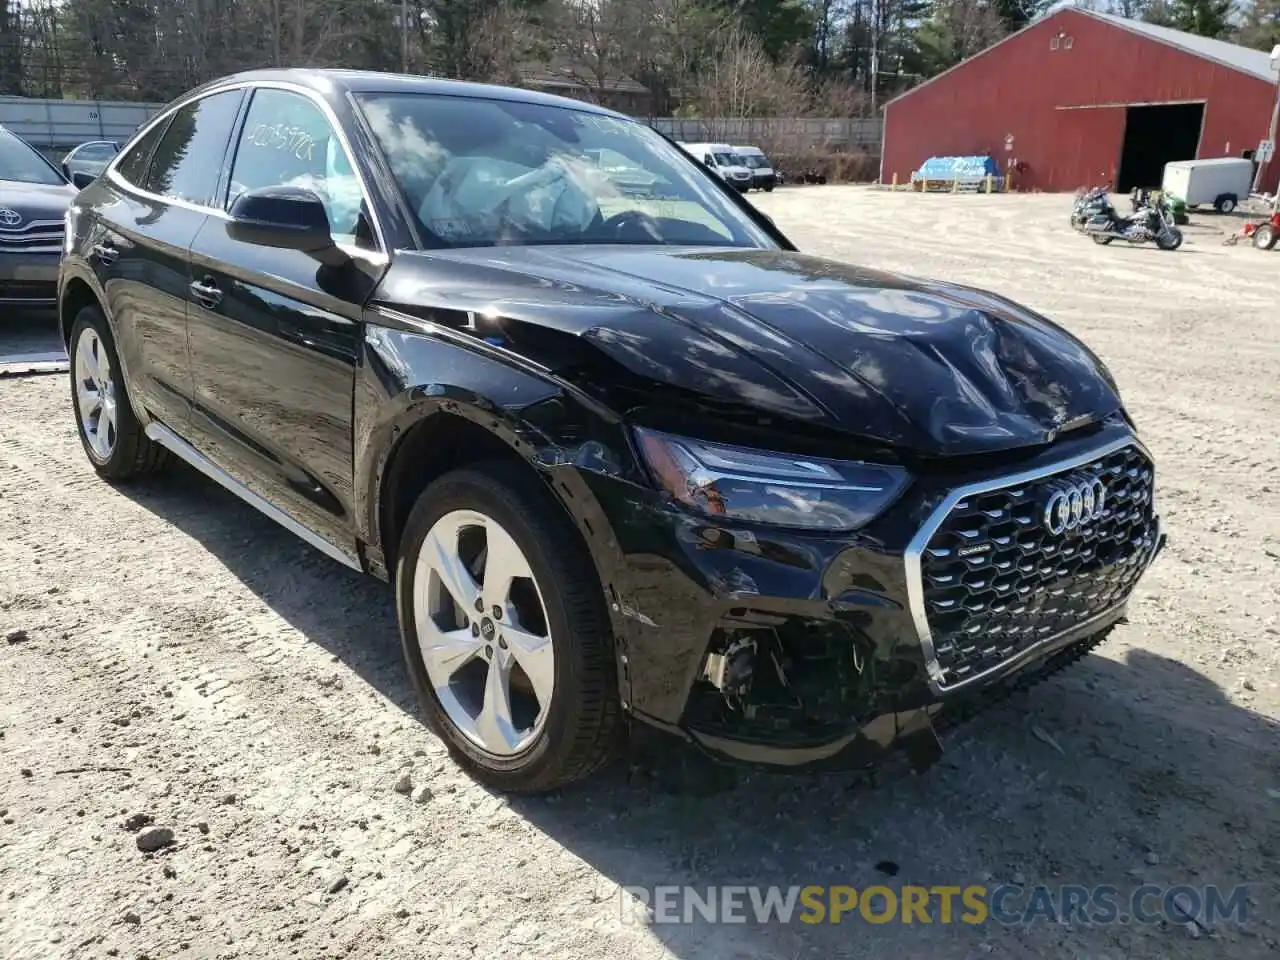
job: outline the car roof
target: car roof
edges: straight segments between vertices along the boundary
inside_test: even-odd
[[[422,94],[478,98],[534,104],[571,109],[628,120],[634,119],[625,115],[587,102],[525,89],[404,74],[338,69],[263,69],[232,74],[209,82],[183,95],[182,99],[219,86],[260,82],[285,82],[308,88],[330,99],[347,94],[375,93],[390,94]]]

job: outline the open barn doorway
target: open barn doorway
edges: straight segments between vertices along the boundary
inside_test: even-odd
[[[1196,159],[1205,107],[1203,102],[1190,103],[1128,106],[1117,187],[1120,193],[1130,192],[1134,187],[1159,188],[1162,181],[1164,164],[1173,161]]]

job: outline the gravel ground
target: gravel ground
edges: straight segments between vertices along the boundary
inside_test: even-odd
[[[1280,930],[1280,655],[1280,389],[1280,255],[1220,244],[1237,222],[1200,215],[1181,252],[1093,244],[1067,230],[1068,197],[915,196],[844,187],[795,187],[757,200],[807,250],[860,263],[990,287],[1055,317],[1096,347],[1116,375],[1159,463],[1159,501],[1172,540],[1137,592],[1129,620],[1096,655],[977,719],[925,776],[897,776],[871,790],[845,777],[744,776],[714,795],[675,792],[620,765],[584,786],[546,799],[503,800],[468,781],[420,724],[400,663],[390,590],[332,563],[189,470],[120,491],[95,479],[77,443],[63,376],[0,380],[0,956],[10,958],[119,957],[588,958],[1072,957],[1275,957]],[[618,884],[1000,884],[1252,884],[1251,922],[1240,925],[867,925],[644,925],[620,920]],[[421,791],[413,798],[394,789],[404,769]]]

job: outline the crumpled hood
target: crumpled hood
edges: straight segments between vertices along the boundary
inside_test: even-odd
[[[813,423],[927,455],[974,454],[1045,443],[1062,427],[1104,418],[1122,406],[1113,380],[1099,358],[1059,326],[1001,297],[964,287],[908,278],[787,251],[597,246],[555,246],[431,252],[430,258],[456,261],[461,270],[452,280],[501,314],[576,333],[636,374],[784,417]]]
[[[21,218],[19,223],[9,223],[12,217],[8,215],[0,216],[0,230],[21,230],[34,221],[60,221],[78,192],[75,187],[69,184],[46,185],[19,181],[0,180],[0,211],[12,211]]]

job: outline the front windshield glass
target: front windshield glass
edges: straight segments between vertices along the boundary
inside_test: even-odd
[[[743,156],[746,165],[753,169],[761,169],[769,166],[769,162],[765,156],[748,154]]]
[[[0,129],[0,180],[5,180],[50,185],[59,185],[65,182],[55,169],[39,154],[31,147],[6,130]]]
[[[742,160],[734,154],[720,152],[713,154],[718,164],[722,166],[742,166]]]
[[[423,94],[376,94],[361,95],[359,103],[429,247],[623,243],[774,248],[777,244],[682,151],[639,122],[584,111],[527,103]]]

